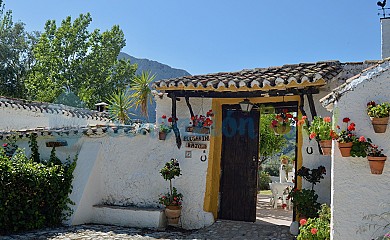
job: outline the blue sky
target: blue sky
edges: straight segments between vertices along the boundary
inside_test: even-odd
[[[24,22],[28,31],[37,30],[41,32],[47,19],[54,19],[59,22],[69,15],[74,19],[81,13],[90,12],[93,19],[91,27],[106,30],[117,23],[124,32],[127,45],[122,51],[139,58],[148,58],[178,68],[184,69],[193,74],[201,74],[230,71],[304,62],[313,62],[327,60],[339,60],[344,62],[380,59],[380,21],[376,4],[377,0],[294,0],[239,0],[166,0],[68,0],[64,1],[46,0],[5,0],[6,9],[11,9],[15,20]]]

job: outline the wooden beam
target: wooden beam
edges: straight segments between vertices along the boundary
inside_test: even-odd
[[[176,138],[176,143],[178,148],[180,149],[182,144],[181,138],[180,136],[180,132],[177,126],[177,120],[176,122],[177,117],[176,110],[177,110],[176,103],[176,97],[174,92],[172,95],[172,128]]]
[[[300,101],[299,108],[303,116],[307,116],[307,115],[304,109],[304,94],[299,94],[300,98]]]
[[[185,96],[185,100],[190,112],[191,118],[191,120],[194,116],[194,113],[191,105],[189,101],[189,97],[187,96]]]

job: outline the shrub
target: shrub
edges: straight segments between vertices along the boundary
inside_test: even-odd
[[[267,190],[271,189],[269,188],[269,184],[271,181],[270,175],[266,172],[265,171],[261,171],[260,173],[259,171],[259,190]]]
[[[320,208],[320,203],[317,202],[318,196],[315,192],[314,190],[304,189],[299,190],[295,188],[289,193],[289,198],[292,198],[292,203],[293,201],[295,211],[296,211],[301,215],[299,216],[303,216],[307,218],[313,218],[318,216],[317,213]]]
[[[62,221],[68,218],[72,212],[68,204],[73,204],[69,197],[72,190],[73,171],[76,165],[76,159],[72,162],[68,160],[66,163],[58,165],[51,163],[46,164],[35,162],[34,159],[28,159],[24,152],[18,149],[15,155],[11,158],[6,157],[4,150],[0,149],[0,234],[56,226],[60,225]]]
[[[299,235],[297,236],[297,240],[329,240],[330,238],[330,221],[331,215],[330,208],[325,204],[323,204],[318,212],[319,216],[318,218],[310,218],[306,220],[308,221],[301,221],[301,225],[299,229],[300,231]]]

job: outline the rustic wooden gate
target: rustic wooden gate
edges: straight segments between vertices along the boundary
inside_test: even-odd
[[[249,113],[243,113],[238,105],[223,105],[222,144],[221,169],[221,184],[220,189],[221,193],[220,198],[219,218],[222,219],[242,221],[255,222],[256,218],[257,188],[257,175],[259,147],[259,119],[260,115],[258,111],[253,111]]]

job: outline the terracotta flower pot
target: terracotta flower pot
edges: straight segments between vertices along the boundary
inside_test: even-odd
[[[321,147],[323,155],[329,156],[330,154],[331,156],[332,140],[321,140],[319,143]]]
[[[371,171],[372,174],[382,174],[385,162],[387,160],[387,156],[379,157],[367,156],[367,157]]]
[[[160,131],[159,134],[159,140],[165,140],[166,138],[167,133],[165,132]]]
[[[177,225],[179,223],[179,219],[181,214],[181,206],[166,206],[165,210],[165,214],[169,225]]]
[[[375,133],[385,133],[386,131],[387,126],[389,119],[389,117],[379,118],[372,118],[372,117],[370,118],[374,129]]]
[[[209,134],[210,132],[210,128],[206,127],[193,127],[193,133],[204,134]]]
[[[352,142],[344,143],[342,143],[338,142],[338,146],[341,154],[343,158],[344,157],[349,157],[351,156],[350,152],[353,144]]]

